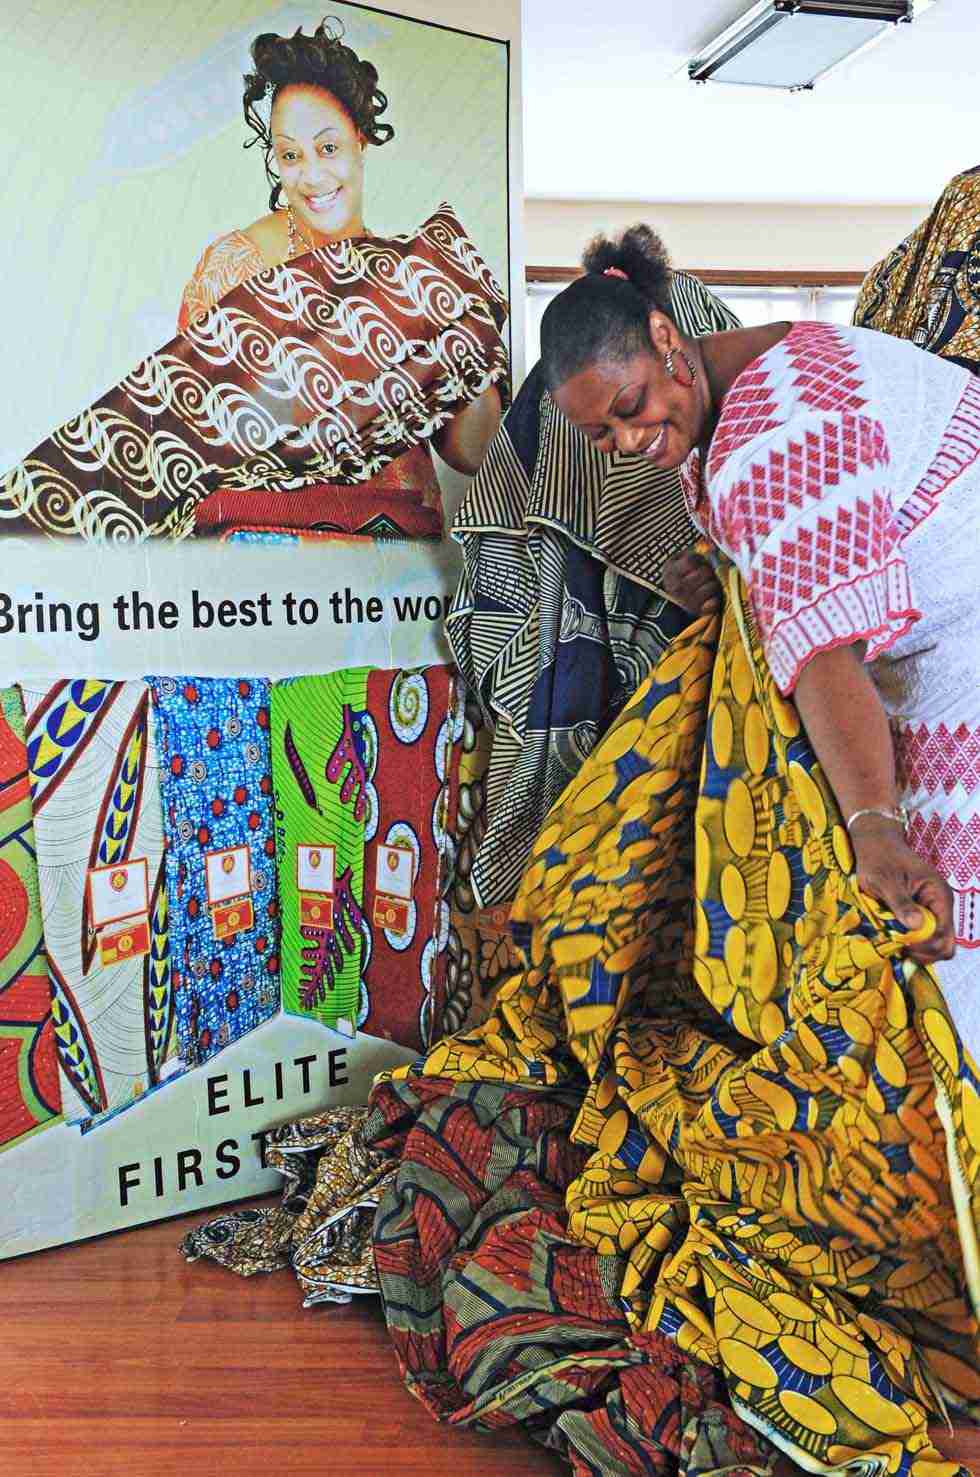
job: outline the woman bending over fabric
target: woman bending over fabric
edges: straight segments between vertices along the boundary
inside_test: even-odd
[[[980,1055],[980,1008],[974,950],[980,946],[980,777],[975,752],[980,725],[980,613],[976,593],[980,572],[976,528],[980,504],[980,385],[967,371],[879,334],[817,323],[780,323],[690,340],[650,300],[666,265],[626,238],[596,244],[591,271],[550,304],[541,325],[545,371],[561,410],[603,450],[628,452],[660,468],[681,467],[693,518],[742,574],[776,685],[794,700],[847,823],[860,884],[912,931],[923,926],[923,907],[935,917],[935,931],[909,949],[914,959],[933,964],[965,1044]]]
[[[366,1112],[340,1124],[328,1116],[283,1130],[270,1150],[301,1218],[284,1237],[252,1213],[234,1211],[184,1244],[250,1273],[290,1256],[312,1301],[381,1288],[391,1341],[409,1389],[439,1418],[488,1430],[518,1421],[563,1453],[577,1474],[777,1472],[779,1453],[815,1472],[954,1477],[933,1424],[947,1412],[980,1416],[980,1080],[931,971],[916,959],[947,950],[891,921],[854,877],[854,858],[823,766],[778,684],[765,603],[756,615],[731,565],[722,609],[690,623],[656,664],[555,803],[533,847],[510,917],[520,965],[500,983],[486,1023],[439,1042],[412,1065],[377,1078]],[[852,403],[860,397],[863,360],[795,344],[791,335],[753,348],[762,365],[793,349],[795,386],[818,401],[800,456],[777,413],[800,426],[792,395],[733,371],[734,389],[723,400],[717,353],[746,336],[723,333],[705,338],[705,359],[650,302],[662,301],[663,260],[600,242],[546,370],[559,393],[588,373],[612,376],[584,424],[603,448],[615,437],[626,459],[651,450],[650,467],[676,465],[713,429],[715,453],[733,395],[752,396],[755,451],[818,470],[831,495],[862,469],[868,430],[850,427],[834,460],[835,375],[844,360]],[[927,884],[909,899],[906,918],[927,902],[941,919],[944,883],[887,821],[853,821],[854,842],[874,855],[896,853]],[[678,598],[718,602],[701,566],[675,570]],[[617,378],[625,362],[644,376],[636,387]],[[847,349],[877,335],[842,333]],[[910,469],[899,445],[895,486]]]
[[[660,471],[631,457],[603,456],[556,410],[539,362],[531,368],[456,514],[451,532],[463,550],[463,570],[445,626],[451,653],[494,736],[483,788],[487,805],[457,859],[457,874],[480,909],[507,908],[515,895],[533,842],[547,813],[615,716],[689,617],[668,598],[664,575],[671,559],[697,542],[677,471]],[[665,286],[662,308],[690,338],[741,326],[724,304],[693,275],[674,270]]]

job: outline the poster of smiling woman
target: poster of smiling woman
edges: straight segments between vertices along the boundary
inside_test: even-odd
[[[474,729],[441,632],[457,569],[451,513],[506,409],[520,355],[509,307],[522,272],[513,206],[519,187],[518,0],[487,11],[477,0],[398,0],[398,10],[286,0],[39,1],[5,16],[0,60],[11,130],[4,196],[5,394],[0,399],[0,1257],[270,1189],[263,1134],[304,1112],[364,1100],[375,1072],[411,1058],[467,1008],[467,975],[450,913],[459,830],[473,783]]]
[[[0,492],[0,524],[7,532],[75,537],[90,543],[198,536],[324,539],[337,534],[433,539],[443,532],[442,504],[431,449],[460,473],[472,475],[496,426],[508,385],[505,291],[499,280],[506,255],[506,53],[493,42],[343,5],[336,15],[293,29],[298,7],[256,16],[248,59],[236,91],[252,180],[239,195],[237,224],[210,241],[183,289],[174,337],[130,366],[109,390],[55,428],[6,471]],[[461,72],[477,83],[463,108],[480,115],[471,166],[447,158],[434,195],[431,177],[419,189],[413,162],[419,130],[407,122],[406,56],[429,75],[427,151],[438,153],[451,130],[438,124],[448,80]],[[138,272],[145,215],[110,210],[101,225],[110,235],[125,231],[126,270]],[[226,217],[231,147],[207,148],[213,200],[210,228]],[[115,197],[136,192],[126,142],[109,129],[103,156],[117,152]],[[478,178],[497,209],[479,208],[475,242],[464,224],[470,189],[458,183]],[[136,131],[147,108],[135,99],[125,127]],[[66,201],[68,233],[85,235],[75,208]],[[398,228],[391,230],[393,185],[400,200]],[[409,135],[400,159],[392,148],[402,130]],[[172,231],[174,270],[182,231]]]
[[[7,284],[5,393],[0,408],[0,681],[83,670],[125,680],[174,665],[200,670],[203,632],[210,675],[292,676],[323,671],[347,658],[444,659],[440,625],[457,567],[448,529],[454,509],[506,405],[523,346],[508,306],[522,274],[517,228],[520,170],[516,0],[491,21],[477,0],[400,0],[399,13],[363,5],[234,0],[101,6],[41,0],[5,18],[2,69],[10,103],[11,149],[0,191],[15,227],[0,241],[0,266]]]

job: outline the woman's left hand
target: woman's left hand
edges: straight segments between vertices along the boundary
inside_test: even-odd
[[[908,948],[909,957],[927,965],[953,957],[956,948],[953,895],[947,882],[934,866],[910,848],[901,829],[895,822],[876,816],[866,816],[856,823],[851,838],[854,852],[857,881],[862,890],[885,905],[906,928],[914,932],[925,922],[921,909],[926,908],[936,917],[936,928],[929,937]]]
[[[722,599],[722,587],[710,563],[700,554],[690,551],[672,559],[665,565],[662,576],[664,593],[681,608],[696,616],[719,611]]]

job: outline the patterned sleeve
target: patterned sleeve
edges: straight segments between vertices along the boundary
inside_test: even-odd
[[[675,271],[672,278],[671,297],[675,316],[686,325],[691,325],[687,330],[694,337],[741,327],[740,321],[719,298],[701,283],[697,277],[683,271]]]
[[[795,335],[795,351],[772,352],[741,375],[729,393],[709,455],[707,476],[708,532],[734,561],[747,585],[773,676],[782,692],[791,693],[804,667],[817,653],[859,641],[866,642],[866,662],[884,653],[918,618],[893,506],[889,449],[885,430],[869,399],[806,379],[810,357],[804,337]],[[836,365],[836,383],[854,385],[845,345]]]
[[[852,318],[852,325],[906,337],[911,336],[901,329],[902,314],[909,310],[908,287],[911,273],[921,265],[921,254],[929,221],[919,225],[916,229],[869,270],[861,285]]]
[[[258,247],[242,232],[236,230],[220,238],[207,247],[196,265],[193,276],[184,289],[177,322],[178,331],[184,334],[190,324],[214,307],[225,295],[263,269],[266,264]]]

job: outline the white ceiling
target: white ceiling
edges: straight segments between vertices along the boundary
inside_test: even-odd
[[[942,0],[803,95],[688,81],[685,66],[698,49],[749,8],[753,0],[524,0],[525,189],[529,196],[552,198],[660,201],[753,201],[915,204],[932,200],[952,174],[980,162],[980,3],[976,0]]]

